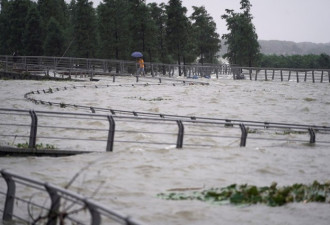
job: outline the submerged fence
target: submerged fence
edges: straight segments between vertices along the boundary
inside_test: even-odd
[[[58,57],[30,56],[12,56],[0,55],[0,71],[10,72],[8,71],[25,72],[32,74],[47,76],[53,76],[70,77],[74,78],[86,76],[91,77],[91,78],[96,75],[112,75],[110,76],[119,75],[136,75],[139,64],[133,61],[115,60],[102,59],[82,58]],[[153,76],[165,76],[169,77],[178,76],[192,77],[197,76],[201,77],[208,76],[215,73],[217,77],[224,75],[230,74],[231,70],[230,66],[226,64],[202,65],[197,64],[187,65],[166,64],[160,63],[151,63],[145,62],[145,71]]]
[[[305,69],[283,68],[271,68],[249,67],[241,67],[233,66],[232,69],[234,79],[240,79],[259,80],[268,81],[272,80],[281,81],[296,81],[297,83],[310,81],[314,83],[318,82],[321,83],[326,82],[330,82],[330,69]]]
[[[39,76],[69,78],[77,78],[88,77],[92,80],[95,75],[101,76],[136,75],[139,64],[133,61],[84,58],[56,57],[34,56],[16,56],[0,55],[0,71],[7,72],[15,72],[29,74]],[[145,62],[145,71],[153,77],[168,77],[183,76],[189,78],[209,77],[222,78],[243,79],[268,81],[272,80],[281,81],[311,82],[316,83],[330,82],[330,69],[305,69],[283,68],[272,68],[246,67],[224,64],[213,64],[203,65],[197,64],[183,65],[171,64],[155,63]],[[0,73],[0,78],[5,76]],[[228,77],[229,74],[233,76]]]
[[[2,212],[2,221],[17,224],[46,224],[50,225],[63,224],[93,224],[91,225],[108,224],[139,225],[140,223],[135,220],[108,208],[86,197],[64,188],[40,181],[34,179],[28,178],[22,174],[18,174],[5,170],[1,170],[0,173],[2,179],[0,179],[0,212]]]
[[[6,109],[0,108],[0,142],[4,146],[15,146],[27,149],[44,149],[51,145],[49,152],[53,148],[63,150],[113,151],[117,148],[122,147],[140,146],[147,147],[173,146],[178,149],[185,148],[216,148],[220,146],[229,146],[233,144],[243,147],[247,145],[247,140],[254,141],[284,141],[326,144],[330,144],[330,127],[310,125],[235,120],[200,117],[189,117],[163,114],[116,110],[111,110],[103,108],[93,108],[93,113],[81,113]]]

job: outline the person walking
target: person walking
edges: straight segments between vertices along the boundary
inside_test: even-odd
[[[145,75],[144,66],[144,61],[142,57],[138,59],[139,69],[138,67],[137,75],[141,75],[142,72],[143,77]]]

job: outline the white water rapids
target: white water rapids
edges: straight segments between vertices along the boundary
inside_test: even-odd
[[[301,183],[309,184],[316,180],[320,182],[330,181],[330,146],[325,144],[308,145],[308,135],[305,143],[290,141],[255,141],[247,139],[247,147],[239,147],[239,141],[231,140],[213,148],[194,148],[184,147],[180,151],[173,146],[162,146],[155,148],[149,146],[135,145],[130,146],[115,144],[113,152],[105,152],[103,145],[97,153],[58,158],[44,157],[0,157],[0,169],[5,168],[23,175],[63,186],[82,168],[89,166],[75,182],[72,187],[72,191],[79,191],[82,195],[89,196],[101,185],[94,199],[110,208],[137,219],[146,224],[197,224],[246,224],[257,225],[271,224],[308,225],[313,224],[328,225],[330,221],[330,204],[312,203],[294,203],[279,207],[271,207],[264,205],[236,206],[232,205],[217,205],[196,201],[172,201],[156,198],[157,194],[171,189],[182,188],[199,188],[224,187],[234,183],[267,186],[276,181],[279,186]],[[232,119],[293,123],[330,126],[330,98],[329,83],[321,83],[271,82],[242,80],[238,81],[222,79],[205,80],[211,85],[184,85],[114,86],[106,88],[81,88],[34,96],[41,100],[90,106],[146,112]],[[76,111],[71,108],[63,108],[46,105],[36,105],[24,98],[24,94],[32,91],[80,84],[76,82],[36,81],[18,80],[0,80],[0,108],[6,108],[63,111]],[[114,84],[109,80],[102,80],[98,82],[83,82],[83,85]],[[134,83],[136,78],[117,78],[118,83]],[[77,151],[84,147],[77,141]],[[1,126],[0,132],[5,132],[6,128]],[[12,140],[3,140],[3,143],[12,142]]]

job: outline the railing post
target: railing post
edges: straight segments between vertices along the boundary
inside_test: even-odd
[[[315,132],[313,128],[308,128],[308,131],[310,135],[310,144],[314,144],[316,140]]]
[[[299,73],[297,69],[296,73],[297,83],[299,83]]]
[[[322,70],[321,74],[321,78],[320,82],[323,83],[323,81],[324,71]]]
[[[290,81],[291,77],[291,70],[289,70],[288,81]]]
[[[241,137],[240,147],[244,147],[246,146],[247,132],[245,125],[242,123],[238,125],[240,126],[242,132]]]
[[[48,218],[47,225],[56,225],[57,223],[57,218],[59,217],[60,201],[61,200],[60,196],[55,189],[54,189],[47,183],[44,184],[45,188],[49,195],[51,200],[51,205],[48,214]]]
[[[315,82],[314,70],[312,70],[312,80],[314,84]]]
[[[100,225],[101,223],[101,217],[99,211],[95,208],[94,204],[91,203],[87,200],[84,201],[84,202],[89,211],[91,215],[91,223],[89,224],[94,225]]]
[[[106,150],[108,152],[110,151],[111,152],[113,151],[113,147],[115,131],[115,122],[112,116],[110,115],[107,116],[109,123],[109,127],[108,138]]]
[[[5,221],[13,220],[12,219],[13,212],[14,206],[15,195],[16,187],[15,182],[12,178],[12,176],[6,173],[5,170],[1,170],[2,177],[4,178],[7,184],[7,191],[4,209],[3,211],[3,215],[2,219]]]
[[[179,129],[178,133],[177,142],[176,148],[182,148],[183,146],[184,131],[184,127],[182,122],[181,120],[177,120],[178,127]]]
[[[37,116],[35,112],[36,111],[30,110],[29,113],[31,117],[31,126],[30,130],[29,145],[28,147],[31,148],[35,148],[36,146],[36,141],[37,131],[38,121]]]

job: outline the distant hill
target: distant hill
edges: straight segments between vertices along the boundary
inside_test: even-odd
[[[267,40],[259,40],[259,43],[261,47],[261,53],[268,55],[272,54],[279,55],[301,55],[314,54],[318,55],[324,53],[328,55],[330,55],[330,42],[328,43],[320,43],[304,42],[298,43],[290,41]],[[222,45],[222,50],[221,48],[220,55],[226,54],[227,50],[227,46]],[[221,42],[224,43],[224,41]]]

